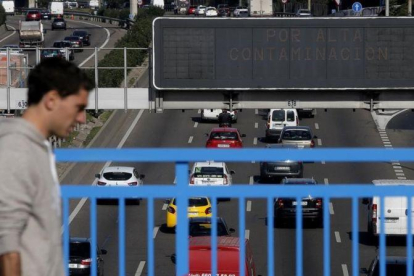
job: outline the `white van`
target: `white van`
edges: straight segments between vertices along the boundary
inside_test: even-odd
[[[14,1],[10,1],[6,0],[8,1],[2,1],[2,5],[4,9],[6,14],[9,15],[13,15],[14,17],[15,13],[15,6]]]
[[[399,236],[407,234],[407,197],[384,197],[385,222],[384,225],[385,235],[390,236]],[[374,198],[364,199],[362,203],[367,204],[368,212],[368,233],[373,237],[378,237],[380,233],[380,220],[382,216],[380,214],[381,207],[380,206],[380,197],[372,197]],[[373,184],[378,186],[383,185],[393,186],[408,185],[414,185],[414,180],[393,180],[373,180]],[[412,200],[412,207],[414,211],[414,200]],[[414,225],[414,218],[412,215],[412,221]],[[414,235],[414,228],[412,228],[412,232]]]
[[[51,13],[51,15],[57,17],[55,16],[62,15],[63,15],[64,11],[64,3],[62,2],[50,2],[49,5],[49,9]]]
[[[280,134],[282,130],[285,126],[299,126],[299,120],[298,113],[296,109],[271,109],[268,115],[268,118],[266,126],[266,139],[279,138]]]

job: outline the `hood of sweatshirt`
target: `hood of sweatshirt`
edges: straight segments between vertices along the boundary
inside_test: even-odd
[[[45,143],[46,140],[36,128],[29,122],[22,118],[0,118],[0,139],[9,135],[21,135],[27,137],[31,141],[37,144],[43,148],[47,151],[48,149]]]

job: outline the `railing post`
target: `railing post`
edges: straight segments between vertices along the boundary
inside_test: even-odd
[[[11,104],[10,86],[11,82],[11,78],[10,61],[10,49],[8,46],[7,51],[7,60],[6,64],[7,70],[6,68],[7,88],[7,113],[10,114]]]
[[[127,94],[128,90],[127,75],[128,74],[127,71],[127,49],[128,48],[124,47],[124,109],[125,113],[127,112],[128,108],[128,107],[127,100],[128,102]]]
[[[148,55],[149,59],[148,64],[149,84],[148,86],[149,100],[149,112],[153,111],[152,110],[152,102],[154,101],[155,97],[153,93],[152,84],[152,77],[153,71],[152,73],[153,68],[152,63],[152,49],[150,46],[148,49]]]
[[[67,47],[65,49],[65,57],[68,62],[70,60],[69,55],[69,51]]]
[[[36,46],[36,65],[40,63],[40,50],[38,46]]]
[[[95,64],[94,63],[95,69],[95,111],[97,114],[98,110],[98,89],[99,83],[98,66],[98,49],[99,48],[95,47],[95,60],[94,58]]]

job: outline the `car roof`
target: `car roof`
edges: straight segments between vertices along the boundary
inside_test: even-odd
[[[218,128],[214,128],[210,131],[213,132],[238,132],[237,128],[227,127],[216,127]]]
[[[282,180],[283,184],[316,184],[318,183],[312,178],[286,178]]]
[[[209,161],[205,162],[196,162],[194,165],[194,167],[224,167],[225,165],[225,163],[223,162],[216,162],[212,161]]]
[[[114,172],[127,172],[131,173],[133,172],[135,168],[133,167],[125,167],[119,166],[117,167],[113,166],[111,167],[106,167],[103,172],[103,173]]]
[[[374,180],[372,181],[374,185],[381,186],[401,186],[410,185],[414,185],[414,180],[405,180],[387,179],[381,179],[379,180]]]
[[[89,238],[77,237],[71,237],[70,240],[70,242],[75,243],[77,243],[90,242]]]
[[[311,131],[310,127],[308,126],[286,126],[285,125],[284,130],[306,130]]]
[[[386,256],[386,263],[389,264],[401,264],[405,265],[407,260],[407,257],[403,256]],[[379,262],[379,256],[378,256],[376,258]]]

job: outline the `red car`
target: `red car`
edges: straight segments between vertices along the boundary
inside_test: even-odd
[[[27,15],[26,16],[26,21],[40,21],[41,19],[41,12],[39,11],[28,11]]]
[[[208,136],[209,137],[206,143],[206,148],[242,148],[243,146],[243,142],[241,138],[247,136],[244,134],[240,134],[238,130],[235,128],[221,127],[223,128],[213,128]]]
[[[188,10],[188,15],[195,15],[195,11],[197,7],[198,6],[190,6]]]

